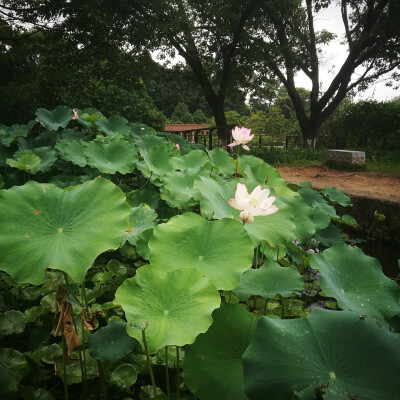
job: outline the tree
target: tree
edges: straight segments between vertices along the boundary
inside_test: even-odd
[[[5,22],[0,28],[0,109],[0,122],[6,124],[25,121],[34,118],[34,111],[40,107],[51,109],[61,104],[82,108],[93,106],[108,114],[121,114],[130,120],[145,123],[159,130],[163,129],[165,122],[165,116],[155,108],[142,79],[148,60],[145,56],[140,59],[116,48],[108,49],[106,53],[100,52],[91,52],[84,48],[78,48],[51,31],[40,31],[24,32],[18,29],[13,29]]]
[[[262,3],[263,17],[262,35],[258,27],[253,30],[252,37],[264,59],[260,63],[260,68],[275,75],[285,87],[291,100],[302,131],[304,146],[314,146],[319,128],[329,117],[348,93],[355,89],[362,90],[384,74],[391,73],[393,81],[399,78],[398,68],[400,64],[399,50],[400,46],[400,2],[396,0],[338,0],[337,3],[341,10],[343,24],[346,32],[344,39],[347,44],[347,57],[325,92],[321,94],[319,73],[320,63],[320,47],[332,40],[333,35],[326,31],[316,32],[314,25],[314,19],[317,12],[330,4],[332,0],[307,0],[303,3],[296,0],[274,0]],[[309,114],[295,85],[294,77],[301,70],[311,81],[312,88],[309,97]]]
[[[169,0],[127,1],[111,2],[107,0],[70,1],[38,2],[34,0],[4,0],[3,9],[12,18],[18,18],[32,23],[41,28],[43,25],[59,32],[77,45],[93,48],[105,45],[104,37],[108,37],[107,46],[129,47],[136,50],[151,49],[162,49],[165,56],[180,55],[191,69],[211,109],[217,125],[222,127],[226,125],[225,110],[225,101],[229,94],[245,85],[253,70],[246,55],[249,49],[246,28],[254,24],[253,20],[259,18],[258,10],[263,0],[245,0],[241,1],[231,0]],[[226,147],[229,137],[229,132],[222,128],[218,132],[220,146]]]
[[[185,124],[183,123],[189,124],[193,124],[193,117],[191,113],[189,111],[187,104],[183,103],[178,103],[175,108],[172,114],[170,119],[170,123],[180,123]]]
[[[201,109],[197,109],[193,114],[193,119],[194,123],[199,124],[209,123],[207,122],[209,121],[208,119],[205,115]]]

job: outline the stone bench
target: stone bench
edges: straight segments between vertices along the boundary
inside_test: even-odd
[[[332,162],[337,164],[360,165],[365,165],[365,152],[361,151],[340,150],[336,149],[330,149],[326,151],[326,161]]]

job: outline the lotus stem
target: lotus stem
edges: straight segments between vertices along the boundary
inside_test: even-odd
[[[85,327],[84,323],[84,319],[82,317],[82,341],[84,350],[83,351],[83,361],[85,377],[85,381],[86,381],[87,373],[86,356],[85,349],[85,333],[84,331]],[[89,308],[88,307],[86,295],[85,286],[85,282],[83,279],[81,290],[82,303],[84,304],[85,309]],[[83,316],[84,318],[84,313]]]
[[[150,357],[147,343],[145,334],[145,330],[147,328],[145,328],[143,329],[142,330],[142,338],[145,350],[147,363],[148,369],[150,376],[152,384],[153,389],[154,399],[156,400],[158,399],[157,394],[155,380],[153,372],[151,365]]]
[[[167,391],[168,399],[170,399],[170,390],[169,373],[168,356],[168,346],[165,346],[165,367],[166,381]]]
[[[101,381],[100,398],[106,400],[107,400],[108,396],[107,391],[107,386],[104,375],[104,372],[101,361],[97,360],[96,360]]]
[[[85,351],[83,351],[83,357],[82,355],[82,351],[78,350],[80,366],[81,371],[82,383],[82,390],[85,395],[87,388],[86,374]],[[71,309],[71,313],[73,325],[76,332],[78,332],[78,331],[74,314],[72,310]],[[68,284],[68,275],[63,271],[64,279],[67,286]],[[83,319],[82,321],[82,342],[84,345],[84,336],[83,323]]]
[[[64,398],[65,400],[69,400],[68,386],[67,381],[66,365],[67,359],[67,352],[65,338],[64,333],[63,333],[62,337],[62,341],[63,359],[63,374],[64,394]]]
[[[176,346],[176,356],[177,360],[176,364],[177,374],[176,382],[177,388],[177,399],[179,400],[180,398],[180,370],[179,353],[179,346]]]
[[[238,146],[236,159],[235,166],[235,177],[239,176],[238,175],[238,158],[239,156],[240,146]]]

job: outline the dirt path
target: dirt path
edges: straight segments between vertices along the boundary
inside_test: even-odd
[[[352,195],[372,198],[400,203],[400,176],[396,174],[383,173],[379,172],[362,172],[337,170],[322,166],[311,167],[307,166],[283,166],[277,168],[285,180],[289,182],[302,182],[307,180],[311,182],[313,188],[320,189],[326,186],[334,186],[351,196]]]

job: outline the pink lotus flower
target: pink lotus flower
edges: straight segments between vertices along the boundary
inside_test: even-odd
[[[227,146],[232,147],[238,145],[242,145],[242,146],[245,150],[249,151],[250,149],[246,144],[252,140],[255,134],[251,135],[250,136],[251,129],[245,128],[246,127],[239,128],[237,125],[232,131],[232,135],[234,140],[233,143],[232,143]]]
[[[180,150],[180,146],[177,142],[175,145],[175,147],[179,150]]]
[[[255,216],[264,216],[272,214],[280,210],[271,204],[277,199],[273,196],[269,198],[270,189],[265,189],[261,190],[261,185],[258,186],[249,194],[245,185],[238,182],[234,198],[228,201],[229,205],[238,210],[242,210],[238,217],[245,223],[252,223]]]
[[[72,109],[72,110],[74,114],[74,116],[69,119],[74,120],[75,120],[79,118],[78,112],[74,109]]]

